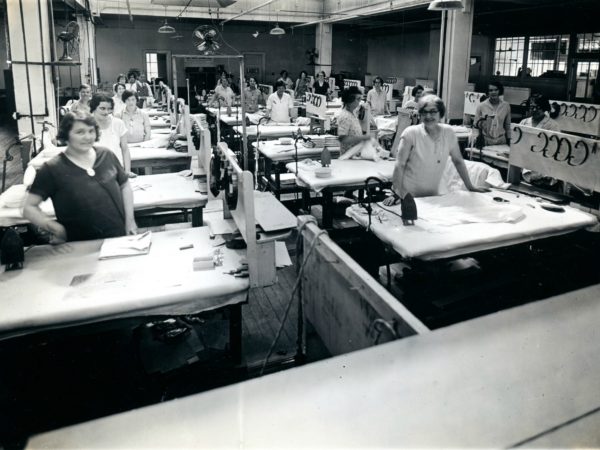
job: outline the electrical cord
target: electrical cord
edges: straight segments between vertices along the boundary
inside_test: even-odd
[[[267,364],[281,335],[294,299],[295,294],[301,282],[303,272],[311,254],[319,240],[320,236],[328,233],[324,230],[320,230],[314,238],[298,271],[297,277],[284,312],[282,320],[275,337],[263,362],[260,372],[260,376],[264,375],[264,371]],[[316,219],[315,221],[309,221],[302,225],[298,230],[298,240],[300,240],[302,235],[302,231],[308,223],[316,223]],[[298,301],[302,302],[301,297]]]

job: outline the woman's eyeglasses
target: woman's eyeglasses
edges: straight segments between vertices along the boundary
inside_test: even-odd
[[[422,109],[421,114],[426,115],[434,115],[440,112],[436,109],[431,109],[433,110],[423,110]]]

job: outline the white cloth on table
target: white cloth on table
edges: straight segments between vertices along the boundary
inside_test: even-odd
[[[354,185],[362,183],[370,176],[377,177],[384,181],[390,181],[394,170],[394,161],[381,160],[377,162],[357,159],[345,160],[333,159],[330,165],[332,172],[331,178],[317,178],[313,170],[322,164],[315,162],[309,163],[302,161],[298,163],[298,168],[297,183],[302,186],[306,186],[318,193],[325,188],[334,186],[339,187],[339,186]],[[287,170],[295,173],[295,163],[291,162],[286,165]]]
[[[591,226],[597,223],[597,219],[591,215],[567,206],[564,213],[558,213],[547,211],[536,205],[531,197],[507,191],[499,193],[476,193],[459,191],[443,196],[415,198],[419,218],[415,222],[414,226],[404,226],[400,217],[401,211],[400,205],[382,208],[378,205],[373,206],[374,212],[370,230],[381,240],[403,256],[428,260],[451,257],[530,241],[551,236],[562,234]],[[347,209],[346,214],[364,227],[368,225],[368,216],[356,205]],[[499,196],[509,201],[500,203],[493,200],[493,196]],[[519,220],[518,214],[523,214],[523,218]]]
[[[98,141],[95,145],[107,148],[113,152],[117,157],[122,166],[123,164],[123,156],[120,144],[121,137],[126,136],[127,134],[127,129],[122,120],[114,117],[110,117],[110,122],[108,127],[100,130],[100,137]]]

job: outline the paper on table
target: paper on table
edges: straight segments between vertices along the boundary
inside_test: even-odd
[[[276,267],[279,268],[287,267],[293,265],[287,249],[285,243],[280,241],[275,241],[275,253]]]
[[[152,240],[152,233],[149,230],[141,235],[127,236],[115,238],[105,239],[101,248],[99,258],[100,260],[121,257],[143,255],[149,252]]]
[[[212,235],[216,235],[229,234],[236,233],[238,230],[234,220],[232,219],[226,219],[210,217],[205,220],[207,224]]]

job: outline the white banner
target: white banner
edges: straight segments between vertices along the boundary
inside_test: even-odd
[[[559,116],[555,119],[559,125],[561,130],[567,132],[572,132],[595,136],[600,136],[600,106],[591,104],[578,103],[562,101],[550,100],[551,105],[559,111]]]
[[[393,84],[385,83],[384,84],[382,87],[382,88],[386,93],[386,99],[387,101],[391,101],[392,100],[393,92]]]
[[[326,96],[307,92],[305,106],[306,104],[306,112],[320,117],[326,117],[327,100]]]
[[[481,98],[485,95],[484,93],[465,91],[464,94],[465,99],[464,102],[464,114],[471,115],[475,115],[477,105],[481,102]]]
[[[513,124],[509,159],[510,165],[535,171],[547,176],[571,183],[583,188],[600,191],[600,141],[580,137],[568,134],[549,131],[536,128]]]

